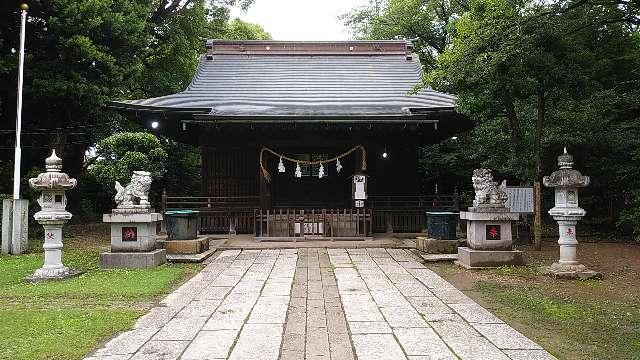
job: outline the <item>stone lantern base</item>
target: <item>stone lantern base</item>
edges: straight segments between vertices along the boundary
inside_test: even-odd
[[[33,283],[52,280],[61,280],[73,277],[80,275],[84,273],[84,271],[76,270],[65,267],[53,269],[47,269],[43,267],[35,271],[34,274],[24,278],[25,281]]]
[[[578,279],[582,280],[593,279],[600,279],[603,277],[602,273],[597,272],[589,269],[585,266],[581,264],[561,264],[558,262],[554,262],[551,266],[545,267],[544,266],[542,270],[544,274],[550,276],[554,278],[565,279]]]
[[[67,220],[71,218],[71,214],[65,212],[55,213],[52,215],[41,211],[34,216],[39,223],[44,226],[44,262],[43,266],[35,271],[32,275],[24,279],[29,282],[37,282],[51,280],[60,280],[79,275],[84,272],[71,269],[63,265],[62,260],[62,250],[63,246],[62,237],[62,229]]]

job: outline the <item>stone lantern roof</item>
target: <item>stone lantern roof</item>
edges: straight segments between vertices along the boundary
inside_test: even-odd
[[[62,168],[62,159],[57,156],[55,152],[55,150],[53,150],[51,155],[47,158],[45,160],[45,166],[48,172],[49,171],[56,172],[60,172]]]
[[[40,174],[35,178],[29,179],[29,183],[32,188],[38,190],[69,190],[75,188],[77,184],[77,180],[69,177],[68,174],[61,172],[62,168],[62,160],[56,154],[54,149],[51,155],[45,161],[46,172]]]
[[[565,146],[563,154],[558,157],[558,164],[560,169],[554,172],[549,176],[545,176],[543,179],[544,186],[549,187],[586,187],[590,182],[589,176],[584,176],[578,171],[572,168],[573,164],[573,155],[569,155]]]

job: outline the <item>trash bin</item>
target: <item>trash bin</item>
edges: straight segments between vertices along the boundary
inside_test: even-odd
[[[448,240],[453,240],[457,239],[456,230],[459,213],[455,212],[439,211],[426,211],[427,223],[427,230],[429,238]]]
[[[200,220],[199,211],[191,210],[169,210],[164,213],[168,238],[170,240],[192,240],[197,238],[197,233],[199,228]]]

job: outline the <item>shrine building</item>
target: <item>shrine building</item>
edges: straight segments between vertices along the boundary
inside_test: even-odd
[[[469,119],[455,111],[457,97],[420,86],[422,79],[422,67],[411,43],[403,40],[377,41],[248,41],[208,40],[193,80],[183,92],[149,99],[114,101],[110,105],[151,130],[180,142],[196,145],[201,148],[202,193],[198,196],[187,197],[169,193],[162,197],[164,209],[187,208],[201,211],[201,233],[254,234],[258,240],[319,238],[332,239],[366,239],[379,232],[418,233],[425,230],[425,210],[458,209],[456,194],[436,194],[422,190],[418,165],[419,147],[439,142],[471,127]]]

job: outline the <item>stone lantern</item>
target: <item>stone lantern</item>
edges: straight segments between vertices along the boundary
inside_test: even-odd
[[[582,175],[579,171],[572,169],[574,163],[572,157],[565,148],[563,154],[558,157],[558,164],[560,169],[543,178],[543,186],[555,188],[555,206],[548,212],[559,224],[559,232],[560,260],[545,269],[545,274],[563,278],[590,278],[602,276],[598,272],[589,270],[577,261],[576,250],[577,246],[576,225],[579,220],[585,216],[586,211],[579,207],[578,196],[578,188],[587,186],[591,178]]]
[[[75,188],[77,184],[76,179],[70,178],[67,174],[62,172],[62,161],[53,150],[52,155],[45,160],[46,172],[40,174],[35,178],[29,179],[30,187],[41,192],[40,196],[37,201],[42,209],[33,216],[35,220],[44,227],[44,265],[27,279],[33,281],[52,279],[61,279],[78,274],[62,264],[62,254],[63,242],[62,227],[73,215],[66,210],[67,201],[65,191]]]

